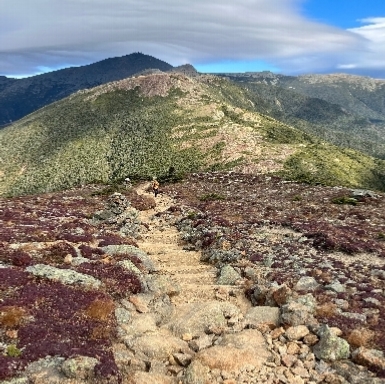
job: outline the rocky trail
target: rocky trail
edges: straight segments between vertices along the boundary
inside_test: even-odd
[[[129,383],[222,384],[249,384],[266,383],[275,384],[336,383],[340,384],[357,383],[383,383],[382,379],[377,379],[366,369],[347,360],[347,344],[340,336],[339,330],[317,324],[313,316],[315,302],[311,294],[303,296],[294,295],[292,301],[280,308],[275,305],[252,306],[245,296],[245,283],[242,279],[235,285],[218,284],[217,268],[201,261],[201,251],[190,250],[183,242],[172,220],[157,213],[164,212],[175,203],[170,197],[162,193],[156,199],[156,208],[140,211],[140,220],[148,230],[138,243],[139,248],[146,252],[156,266],[154,273],[155,279],[162,277],[169,283],[163,284],[163,293],[167,292],[166,299],[154,296],[154,292],[136,295],[131,301],[137,312],[131,310],[132,317],[128,326],[120,325],[127,334],[125,344],[133,354],[130,365],[133,375]],[[271,297],[284,303],[292,293],[285,287],[271,290]],[[143,185],[137,189],[138,194],[149,197],[148,186]],[[142,360],[147,368],[135,369],[135,362]]]
[[[143,236],[143,240],[138,242],[139,247],[149,255],[157,266],[159,273],[166,275],[179,287],[179,294],[171,298],[173,304],[177,306],[181,304],[196,302],[202,302],[215,300],[222,301],[227,300],[240,307],[244,313],[251,305],[244,295],[244,288],[242,284],[229,286],[217,284],[217,269],[213,266],[201,261],[201,251],[186,250],[176,228],[163,220],[156,217],[157,213],[165,211],[174,203],[169,196],[162,194],[157,197],[156,202],[156,208],[140,212],[140,220],[150,228],[147,234]],[[145,196],[153,196],[145,190],[147,190],[146,186],[142,186],[138,188],[138,193]]]
[[[6,384],[280,384],[384,384],[385,358],[381,349],[370,340],[379,341],[383,295],[382,285],[385,278],[382,259],[373,255],[355,269],[359,259],[333,252],[318,254],[299,232],[277,225],[255,226],[213,217],[215,210],[225,217],[235,217],[244,204],[224,200],[221,207],[217,200],[202,204],[202,196],[213,196],[198,189],[191,195],[201,197],[196,205],[168,187],[154,200],[147,183],[122,193],[100,194],[97,186],[81,196],[78,190],[45,197],[28,197],[3,202],[2,239],[0,256],[0,382]],[[257,216],[261,209],[250,212],[251,205],[246,204],[247,214]],[[361,295],[365,311],[356,305]],[[365,281],[366,276],[370,276],[370,285],[355,282]],[[276,273],[277,280],[269,280],[269,274]],[[352,331],[346,332],[346,325],[354,324]],[[193,187],[189,185],[183,191],[191,192]],[[333,318],[343,320],[333,324]]]

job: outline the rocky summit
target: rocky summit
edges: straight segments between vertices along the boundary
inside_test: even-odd
[[[5,384],[28,383],[84,384],[89,383],[164,384],[338,383],[375,384],[385,383],[385,324],[381,313],[385,305],[384,285],[385,275],[385,206],[383,193],[337,187],[311,186],[264,175],[249,175],[232,172],[194,173],[177,183],[161,183],[159,195],[154,199],[149,183],[107,186],[95,185],[58,192],[0,199],[0,381]]]

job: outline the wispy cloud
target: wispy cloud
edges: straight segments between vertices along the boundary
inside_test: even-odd
[[[385,79],[385,17],[380,17],[376,18],[362,19],[363,26],[361,27],[350,29],[349,31],[358,35],[366,39],[365,49],[354,57],[351,64],[358,70],[362,72],[369,71],[373,73],[381,73]]]
[[[10,75],[35,73],[48,68],[56,68],[71,65],[81,65],[109,57],[118,56],[138,51],[152,55],[176,65],[187,63],[209,65],[215,62],[242,62],[262,60],[287,72],[297,72],[325,70],[352,63],[351,59],[360,54],[367,55],[367,62],[379,58],[378,49],[371,45],[375,37],[374,26],[379,26],[383,19],[371,19],[373,30],[360,28],[347,31],[311,21],[300,15],[301,0],[243,0],[223,2],[223,0],[196,0],[192,1],[180,0],[108,0],[14,0],[1,5],[0,22],[0,74]]]

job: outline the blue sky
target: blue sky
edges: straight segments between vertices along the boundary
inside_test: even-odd
[[[14,0],[0,3],[0,75],[11,77],[23,77],[71,66],[85,65],[110,57],[121,56],[139,51],[176,65],[191,63],[201,72],[238,72],[270,70],[277,73],[292,74],[345,72],[385,79],[385,0],[209,0],[161,0],[33,0]]]
[[[373,17],[385,16],[385,2],[382,0],[308,0],[303,3],[303,14],[308,17],[318,22],[329,24],[338,27],[346,29],[355,27],[359,27],[363,24],[360,20]]]

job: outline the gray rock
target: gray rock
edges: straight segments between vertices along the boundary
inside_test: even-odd
[[[1,384],[29,384],[30,382],[28,378],[29,377],[17,377],[19,378],[15,378],[4,381],[1,381]]]
[[[89,263],[90,261],[91,260],[80,256],[76,257],[74,257],[71,262],[71,265],[77,266],[82,264],[85,263]]]
[[[346,291],[346,287],[339,282],[340,281],[336,281],[330,284],[325,286],[325,289],[333,291],[337,293],[342,293]]]
[[[256,306],[249,309],[246,314],[244,319],[245,325],[254,328],[261,323],[266,323],[273,324],[278,326],[280,322],[280,309],[277,307],[260,306]]]
[[[190,348],[194,351],[197,352],[201,350],[212,346],[213,340],[213,336],[215,335],[209,335],[205,334],[193,340],[192,340],[188,343]]]
[[[208,375],[211,369],[207,366],[203,365],[200,361],[194,360],[189,366],[186,371],[185,376],[185,384],[207,384]]]
[[[42,264],[36,264],[26,268],[26,271],[31,273],[36,276],[46,278],[50,280],[57,280],[64,284],[71,285],[79,284],[80,285],[92,288],[97,288],[101,286],[101,281],[91,276],[84,274],[68,269],[61,269],[53,267],[48,265]]]
[[[313,348],[313,352],[317,358],[327,361],[333,361],[345,359],[349,358],[350,354],[350,347],[347,341],[341,338],[334,335],[334,334],[327,325],[323,325],[320,330],[320,340]]]
[[[281,307],[281,323],[285,325],[289,325],[293,326],[304,325],[308,326],[309,325],[316,324],[317,322],[313,315],[315,310],[316,302],[314,298],[311,294],[306,294],[308,295],[301,296],[297,299],[293,300],[286,304]]]
[[[314,313],[315,310],[317,305],[317,301],[316,300],[312,294],[308,293],[309,294],[299,296],[298,298],[292,300],[292,302],[296,302],[305,306],[309,312]]]
[[[305,276],[301,277],[297,283],[294,288],[294,290],[299,291],[312,291],[318,288],[320,286],[319,285],[315,279],[312,277]]]
[[[139,258],[143,265],[147,270],[148,272],[152,272],[156,271],[156,269],[151,259],[147,253],[138,248],[134,246],[128,245],[110,245],[108,246],[102,247],[102,250],[106,253],[110,255],[119,254],[131,254]]]
[[[131,318],[131,313],[127,309],[120,307],[119,307],[115,309],[115,315],[118,325],[120,326],[123,324],[127,324],[130,322]]]
[[[347,318],[357,320],[362,322],[366,322],[367,319],[365,314],[356,313],[348,312],[340,312],[340,315]]]
[[[76,379],[88,379],[94,377],[94,367],[100,362],[95,358],[84,356],[77,356],[68,359],[64,361],[61,367],[61,371],[65,374],[66,377]]]
[[[352,189],[351,192],[351,197],[356,198],[368,197],[375,198],[380,196],[375,193],[375,192],[369,190],[357,189]]]
[[[150,304],[150,308],[152,312],[155,316],[157,324],[161,325],[169,321],[174,312],[174,307],[172,303],[171,302],[170,297],[166,294],[163,295],[155,298]]]
[[[176,362],[180,365],[184,367],[187,367],[191,362],[193,357],[191,354],[183,353],[174,353],[173,356]]]
[[[245,277],[251,280],[252,281],[258,281],[259,277],[259,274],[256,269],[250,267],[246,267],[244,270]]]
[[[230,265],[226,265],[221,268],[219,278],[217,279],[217,283],[221,285],[235,285],[241,278],[240,274],[231,266]]]
[[[344,377],[349,384],[384,384],[385,380],[383,379],[375,378],[375,374],[369,371],[364,367],[360,365],[355,364],[349,360],[344,360],[340,361],[332,362],[331,368],[333,368],[340,376]]]
[[[59,384],[63,383],[63,379],[65,379],[65,375],[62,373],[61,368],[62,363],[65,361],[65,358],[59,357],[54,357],[48,356],[38,360],[29,364],[26,368],[24,372],[29,378],[29,380],[35,384],[47,384],[45,383]]]
[[[149,291],[153,293],[157,296],[166,294],[171,297],[180,294],[180,285],[176,283],[166,276],[164,275],[147,275],[147,284]]]

